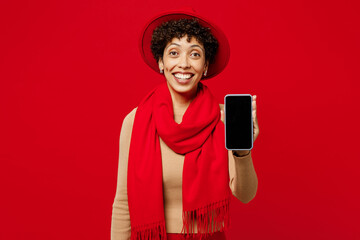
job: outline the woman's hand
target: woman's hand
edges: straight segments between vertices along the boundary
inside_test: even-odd
[[[257,97],[255,94],[253,97],[252,104],[253,112],[252,110],[253,122],[253,135],[254,143],[259,134],[259,129],[257,117],[257,108],[256,101]],[[224,114],[224,110],[222,109],[220,110],[221,114],[221,120],[224,124],[225,115]]]

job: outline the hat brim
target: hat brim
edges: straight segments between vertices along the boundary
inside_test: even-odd
[[[219,44],[217,52],[215,56],[214,62],[209,65],[208,69],[207,76],[203,76],[202,80],[211,78],[222,72],[228,63],[230,55],[230,50],[228,41],[224,33],[216,26],[212,23],[200,16],[196,14],[191,12],[179,11],[175,11],[171,12],[167,12],[157,16],[150,21],[145,26],[140,37],[140,51],[143,58],[146,64],[150,66],[155,72],[160,73],[158,64],[153,55],[150,48],[152,36],[154,29],[164,22],[171,20],[176,20],[184,18],[188,19],[197,18],[200,24],[204,27],[208,27],[213,35],[217,40]]]

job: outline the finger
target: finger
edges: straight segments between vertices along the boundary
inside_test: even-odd
[[[254,127],[258,127],[258,121],[256,113],[257,112],[253,113],[253,123]]]
[[[259,128],[257,120],[257,118],[255,122],[254,120],[253,129],[253,130],[255,138],[257,137],[258,134],[259,136]]]
[[[252,102],[252,106],[253,110],[256,110],[257,108],[256,102],[257,98],[256,94],[255,96],[254,94]]]
[[[252,113],[253,117],[253,123],[254,135],[254,139],[256,139],[259,134],[259,129],[257,115],[256,101],[257,97],[258,96],[254,95],[253,100],[253,109]]]
[[[224,117],[225,119],[224,111],[222,110],[220,110],[221,116],[221,120],[224,124]]]
[[[253,128],[254,140],[254,142],[257,137],[258,137],[259,133],[259,128],[257,120],[257,117],[255,121],[254,120]]]
[[[252,106],[253,110],[252,112],[254,121],[255,122],[257,123],[257,106],[256,102],[257,98],[257,95],[254,95],[253,98]]]

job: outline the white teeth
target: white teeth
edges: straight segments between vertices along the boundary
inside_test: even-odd
[[[176,73],[175,76],[176,78],[183,79],[188,79],[192,77],[192,74],[186,74]]]

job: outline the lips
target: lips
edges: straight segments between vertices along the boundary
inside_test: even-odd
[[[178,81],[177,82],[181,83],[182,84],[187,83],[191,80],[194,75],[195,74],[189,73],[173,73],[174,78]]]

